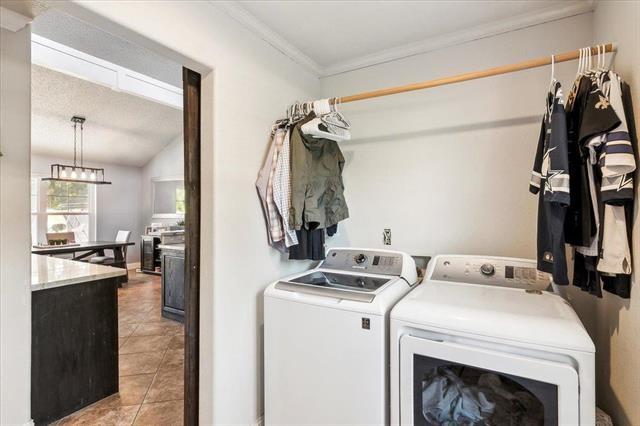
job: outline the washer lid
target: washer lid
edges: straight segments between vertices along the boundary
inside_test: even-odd
[[[589,352],[595,352],[595,347],[577,315],[568,303],[559,296],[546,292],[529,292],[521,289],[466,285],[462,284],[427,280],[398,303],[391,312],[391,318],[420,325],[491,338],[503,339],[516,342]]]
[[[398,278],[393,277],[389,277],[343,273],[318,269],[289,279],[285,281],[282,280],[276,283],[275,288],[282,290],[318,295],[340,299],[371,303],[375,298],[379,290],[391,281]]]
[[[346,274],[339,273],[320,270],[315,270],[309,273],[289,280],[288,282],[316,286],[320,287],[354,291],[365,292],[374,292],[391,280],[388,278],[379,278],[370,276]]]

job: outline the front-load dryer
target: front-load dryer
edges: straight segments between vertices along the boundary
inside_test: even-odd
[[[423,283],[397,304],[392,311],[390,331],[391,347],[391,424],[398,425],[469,424],[591,425],[595,424],[595,408],[594,345],[578,317],[567,301],[551,290],[549,275],[536,271],[536,261],[518,259],[471,256],[438,256],[431,260]]]
[[[270,285],[264,292],[264,319],[265,425],[383,425],[389,422],[388,389],[388,372],[389,311],[418,282],[415,261],[408,255],[400,252],[366,249],[335,248],[329,250],[326,259],[317,268],[282,279]]]

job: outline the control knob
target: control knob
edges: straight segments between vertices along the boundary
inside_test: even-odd
[[[354,255],[354,260],[357,264],[361,264],[365,262],[367,260],[367,256],[361,253],[355,256]]]
[[[481,264],[480,271],[481,273],[486,276],[490,276],[494,275],[495,271],[495,267],[492,264],[486,263],[482,265]]]

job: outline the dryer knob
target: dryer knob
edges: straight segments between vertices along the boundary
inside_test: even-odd
[[[481,273],[486,276],[490,276],[494,275],[495,271],[495,269],[493,265],[488,263],[484,263],[486,264],[481,265],[480,270]]]
[[[354,255],[354,260],[357,264],[361,264],[365,262],[367,258],[366,255],[361,253],[355,256]]]

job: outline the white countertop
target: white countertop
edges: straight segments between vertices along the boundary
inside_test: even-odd
[[[127,275],[125,269],[106,266],[102,265],[76,261],[49,256],[32,254],[31,286],[31,290],[35,291],[68,285],[81,283]]]
[[[184,251],[185,249],[185,245],[184,243],[180,243],[178,244],[159,244],[157,247],[160,249],[166,249]]]

